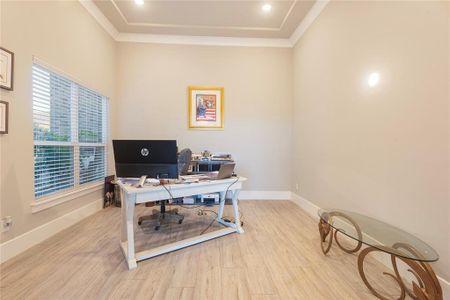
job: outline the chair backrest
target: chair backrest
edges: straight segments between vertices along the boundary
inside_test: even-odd
[[[186,175],[188,172],[189,166],[191,162],[192,158],[192,152],[189,148],[185,148],[180,151],[178,155],[178,170],[180,175]]]

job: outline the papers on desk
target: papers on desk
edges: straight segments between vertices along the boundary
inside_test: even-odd
[[[204,180],[208,178],[209,177],[205,174],[196,174],[194,175],[186,175],[180,176],[184,183],[193,183],[201,181],[199,180]]]
[[[135,188],[138,184],[139,180],[138,178],[121,178],[122,182],[126,185],[135,186]],[[160,181],[157,179],[151,178],[147,178],[145,181],[144,185],[149,185],[156,186],[160,184]]]
[[[210,180],[215,175],[216,177],[218,173],[216,170],[215,172],[211,172],[202,174],[184,175],[180,176],[181,180],[175,179],[169,179],[169,183],[171,184],[184,183],[197,183],[201,181]],[[126,185],[132,186],[136,186],[138,183],[139,179],[137,178],[121,178],[122,183]],[[158,179],[151,178],[147,178],[145,182],[146,187],[148,185],[156,186],[160,185],[160,183]]]

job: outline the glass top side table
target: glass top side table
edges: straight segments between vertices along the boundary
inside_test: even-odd
[[[321,209],[318,213],[320,218],[319,225],[319,231],[321,239],[321,247],[324,254],[328,253],[332,245],[333,239],[342,250],[348,253],[353,253],[359,251],[364,243],[367,247],[360,252],[358,259],[358,267],[359,273],[362,279],[371,292],[380,299],[389,300],[373,288],[368,281],[364,272],[364,259],[370,252],[377,251],[381,251],[391,255],[391,260],[395,274],[387,274],[395,279],[399,285],[401,290],[401,295],[398,299],[405,299],[406,293],[414,299],[434,299],[439,300],[443,299],[442,289],[436,276],[428,262],[433,262],[438,260],[439,256],[433,248],[423,241],[411,234],[394,226],[370,217],[350,211],[335,209]],[[396,260],[400,260],[409,266],[410,270],[414,275],[417,281],[412,283],[412,290],[407,288],[399,272]],[[343,234],[357,241],[357,245],[353,248],[345,248],[339,240],[338,234]]]

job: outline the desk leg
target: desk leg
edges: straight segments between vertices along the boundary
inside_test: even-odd
[[[127,194],[125,193],[124,192],[122,188],[120,189],[121,209],[121,240],[120,238],[121,244],[127,241],[126,228],[126,207],[125,203],[127,203],[127,198],[126,200]]]
[[[232,192],[232,201],[234,216],[236,229],[238,233],[244,233],[244,231],[241,226],[240,215],[239,217],[238,201],[238,197],[240,190],[241,189],[237,189]]]
[[[135,195],[129,195],[122,192],[122,221],[121,228],[122,226],[121,234],[122,232],[121,243],[122,249],[124,253],[127,263],[129,269],[133,269],[137,267],[136,259],[135,255],[134,238],[134,221],[135,199]]]
[[[220,192],[220,199],[218,213],[218,220],[222,220],[223,216],[224,209],[225,203],[226,193],[224,192]]]

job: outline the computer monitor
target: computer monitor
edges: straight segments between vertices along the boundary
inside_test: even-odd
[[[152,178],[178,178],[177,149],[177,145],[175,140],[113,140],[113,144],[116,172],[117,177],[131,177],[133,178],[145,175]]]

